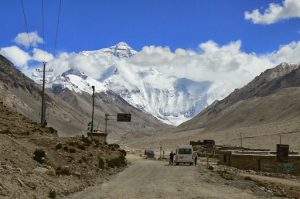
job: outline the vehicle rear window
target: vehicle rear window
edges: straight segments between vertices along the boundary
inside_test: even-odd
[[[179,149],[178,152],[180,154],[192,154],[192,150],[190,149]]]

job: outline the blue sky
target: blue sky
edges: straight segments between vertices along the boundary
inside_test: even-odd
[[[111,69],[116,67],[122,76],[121,81],[128,83],[128,89],[144,88],[145,84],[151,83],[155,89],[172,89],[174,81],[182,78],[197,82],[211,82],[210,88],[207,92],[207,105],[218,99],[222,99],[234,90],[243,86],[267,69],[272,68],[283,62],[294,63],[300,63],[300,0],[104,0],[62,0],[57,49],[54,54],[54,44],[58,9],[60,0],[0,0],[0,54],[8,59],[22,72],[29,77],[38,82],[40,74],[35,69],[41,67],[42,62],[47,62],[47,69],[54,69],[49,78],[55,79],[67,70],[72,69],[83,72],[94,80],[102,80]],[[95,51],[84,53],[79,51],[90,51],[112,46],[122,41],[125,42],[139,52],[134,51],[126,58],[120,58],[114,55],[115,50]],[[42,33],[42,2],[44,2],[45,14],[45,37]],[[22,11],[22,2],[24,2],[28,25],[27,34]],[[123,43],[115,48],[126,54],[130,49]],[[148,71],[146,76],[141,75]]]
[[[125,41],[136,50],[140,50],[144,46],[150,45],[161,46],[168,46],[173,50],[178,48],[191,49],[197,49],[199,44],[212,39],[221,46],[233,41],[242,40],[242,50],[246,52],[265,53],[275,51],[281,45],[300,40],[300,18],[293,18],[272,24],[255,24],[244,18],[245,11],[251,11],[255,9],[266,9],[270,3],[282,4],[282,1],[268,0],[179,0],[76,0],[62,0],[61,14],[57,47],[58,51],[77,52],[83,50],[91,50],[111,46],[121,41]],[[26,31],[20,0],[0,0],[0,7],[0,47],[15,45],[13,41],[17,34]],[[54,47],[54,40],[59,0],[45,0],[45,50],[52,52]],[[25,8],[30,32],[37,31],[40,36],[42,31],[41,8],[41,0],[24,0]]]

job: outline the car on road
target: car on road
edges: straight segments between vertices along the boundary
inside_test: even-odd
[[[176,148],[175,160],[174,158],[175,165],[179,165],[180,163],[184,163],[192,165],[194,164],[193,153],[193,149],[192,145],[181,145]]]

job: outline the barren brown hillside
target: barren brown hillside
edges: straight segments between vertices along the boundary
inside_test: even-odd
[[[300,81],[300,70],[299,65],[284,63],[272,69],[267,70],[244,87],[236,90],[226,98],[209,106],[193,119],[182,124],[173,131],[161,136],[146,142],[149,147],[154,146],[158,147],[158,142],[166,145],[175,146],[180,143],[186,143],[191,140],[204,139],[214,139],[221,144],[240,145],[242,136],[244,146],[255,148],[266,148],[275,149],[276,145],[280,142],[280,135],[283,143],[291,145],[291,150],[300,150],[299,140],[300,141]],[[138,141],[134,141],[136,146],[142,146]]]
[[[94,184],[97,177],[107,175],[116,171],[114,168],[124,167],[126,163],[123,152],[112,146],[92,142],[85,138],[78,137],[68,138],[59,138],[53,128],[42,128],[34,122],[22,115],[7,107],[0,100],[0,198],[42,198],[53,197],[56,195],[66,195],[73,192],[81,190],[87,186]]]
[[[103,93],[96,93],[95,102],[95,127],[101,130],[104,130],[104,117],[105,113],[115,115],[120,112],[131,113],[132,115],[132,123],[116,123],[115,120],[109,121],[109,125],[108,129],[109,135],[109,141],[114,142],[131,137],[150,135],[156,132],[159,129],[170,127],[167,125],[162,123],[151,115],[141,111],[132,106],[112,92]],[[53,127],[58,130],[58,134],[64,136],[81,135],[85,133],[87,128],[87,124],[91,121],[92,101],[92,97],[87,93],[76,93],[67,89],[55,94],[50,90],[46,89],[46,118],[48,125]],[[34,121],[40,121],[41,87],[16,69],[14,65],[0,54],[0,94],[4,104],[16,110]]]

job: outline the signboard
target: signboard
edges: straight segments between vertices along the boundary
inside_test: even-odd
[[[288,162],[289,146],[290,145],[277,144],[277,161],[280,162]]]
[[[90,132],[92,127],[92,121],[88,123],[88,126],[87,131]]]
[[[283,165],[283,169],[285,173],[289,173],[295,171],[294,165],[291,163],[284,163]]]
[[[131,114],[123,113],[118,113],[117,116],[117,121],[120,122],[131,122]]]
[[[213,140],[203,140],[204,145],[208,147],[214,147],[215,145],[215,141]]]

